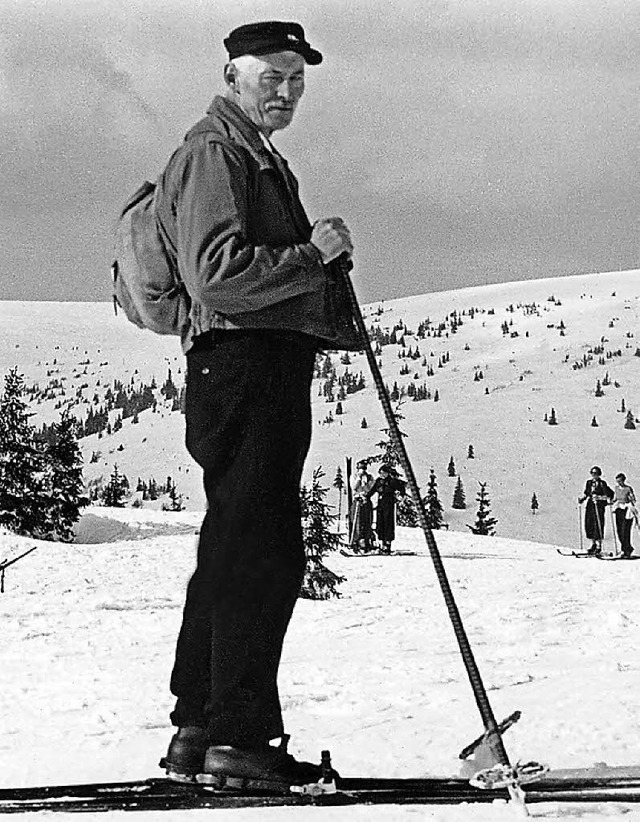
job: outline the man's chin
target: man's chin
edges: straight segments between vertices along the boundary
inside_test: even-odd
[[[267,123],[272,130],[281,129],[289,125],[293,117],[294,109],[278,110],[273,109],[268,112]]]

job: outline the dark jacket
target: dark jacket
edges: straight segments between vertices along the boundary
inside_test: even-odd
[[[586,501],[585,512],[585,531],[587,538],[594,540],[601,540],[604,538],[606,522],[605,517],[605,512],[607,504],[614,496],[614,492],[602,478],[590,479],[586,482],[583,497]]]
[[[384,477],[380,477],[376,479],[372,488],[368,493],[369,498],[375,494],[378,495],[376,514],[376,532],[381,542],[392,542],[395,538],[395,511],[396,493],[405,494],[406,483],[394,476]]]
[[[319,252],[310,242],[311,226],[298,196],[298,183],[283,159],[273,155],[264,144],[258,130],[239,107],[223,97],[215,97],[206,116],[189,131],[182,146],[173,155],[158,183],[157,211],[163,237],[177,258],[178,268],[191,302],[189,316],[190,326],[182,342],[188,350],[194,337],[216,328],[284,329],[318,337],[320,347],[360,349],[361,344],[351,316],[343,283],[331,266],[323,266]]]

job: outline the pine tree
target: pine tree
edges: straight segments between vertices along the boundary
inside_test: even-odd
[[[498,521],[494,518],[490,517],[490,502],[486,488],[486,483],[479,483],[480,486],[477,498],[479,505],[476,516],[476,521],[473,526],[466,525],[474,534],[481,535],[493,535],[495,532],[495,526]]]
[[[346,579],[329,570],[322,561],[327,551],[337,550],[344,542],[342,537],[333,527],[337,515],[331,513],[332,506],[327,503],[325,499],[329,489],[321,485],[321,480],[325,475],[320,466],[313,471],[311,488],[302,487],[300,492],[301,512],[303,527],[303,535],[307,564],[300,595],[303,599],[324,600],[340,595],[336,587]]]
[[[407,494],[398,497],[396,508],[396,523],[400,526],[415,528],[419,526],[419,520],[417,510],[413,499]]]
[[[333,482],[333,487],[337,489],[339,495],[338,518],[339,523],[341,516],[341,510],[343,493],[345,484],[341,468],[342,467],[338,466],[336,472]]]
[[[184,510],[184,507],[182,495],[178,494],[175,483],[170,483],[167,493],[169,497],[169,503],[165,508],[164,504],[162,509],[176,512]]]
[[[173,381],[172,375],[171,368],[169,368],[167,377],[163,385],[160,390],[161,394],[168,400],[172,400],[173,398],[178,396],[179,393]]]
[[[101,500],[104,505],[110,507],[125,507],[125,501],[129,488],[129,482],[126,476],[119,472],[117,464],[115,464],[108,484],[103,489],[101,495]]]
[[[50,499],[47,508],[47,517],[50,522],[54,534],[63,541],[71,541],[74,535],[73,527],[80,517],[81,509],[90,503],[83,493],[82,453],[78,444],[77,433],[78,422],[65,411],[61,416],[59,422],[53,424],[53,440],[47,450],[48,495]]]
[[[459,475],[454,491],[452,503],[452,508],[461,510],[466,508],[466,502],[464,489],[462,483],[461,478]]]
[[[427,493],[423,500],[428,523],[430,528],[434,530],[439,530],[442,526],[444,522],[443,509],[442,505],[438,496],[436,475],[432,467],[430,471]]]
[[[556,416],[555,407],[554,409],[552,406],[550,415],[548,419],[548,424],[551,425],[558,425]]]
[[[539,505],[537,497],[535,493],[536,492],[534,492],[531,499],[531,504],[530,506],[533,514],[535,514],[539,507]]]
[[[475,455],[474,448],[472,444],[471,443],[468,447],[468,451],[467,456],[468,459],[474,459]]]
[[[380,462],[394,467],[400,464],[400,455],[397,447],[391,436],[391,428],[380,429],[385,436],[385,438],[376,444],[381,453],[369,458],[369,462]],[[400,410],[402,402],[398,402],[393,413],[394,418],[397,424],[400,437],[407,437],[399,428],[399,424],[404,418]]]
[[[455,464],[453,456],[451,456],[450,461],[449,461],[447,470],[450,477],[452,477],[456,476],[456,471]]]
[[[401,462],[400,453],[396,444],[391,435],[391,427],[380,429],[385,436],[376,445],[381,452],[368,458],[368,462],[373,463],[379,462],[394,467],[399,466]],[[417,527],[419,522],[417,510],[411,496],[407,494],[401,497],[398,501],[396,509],[396,520],[399,525],[406,527]],[[405,433],[401,431],[399,426],[404,417],[400,410],[403,401],[399,401],[396,406],[393,415],[398,428],[399,437],[407,437]]]
[[[48,530],[42,499],[46,488],[45,473],[46,464],[45,445],[36,438],[36,430],[29,422],[30,413],[24,397],[24,378],[14,369],[5,376],[4,392],[0,401],[0,525],[21,535],[45,536]]]
[[[635,430],[636,427],[633,413],[629,410],[626,415],[626,420],[624,426],[625,429],[631,430]]]

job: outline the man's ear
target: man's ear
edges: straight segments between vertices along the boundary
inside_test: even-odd
[[[236,66],[232,63],[225,64],[224,73],[224,78],[225,82],[230,88],[235,90],[237,86],[237,70]]]

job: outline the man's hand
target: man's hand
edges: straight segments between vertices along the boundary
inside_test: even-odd
[[[327,264],[345,252],[350,258],[353,252],[353,247],[349,230],[343,220],[337,217],[319,219],[313,226],[310,242],[319,249],[324,264]]]

